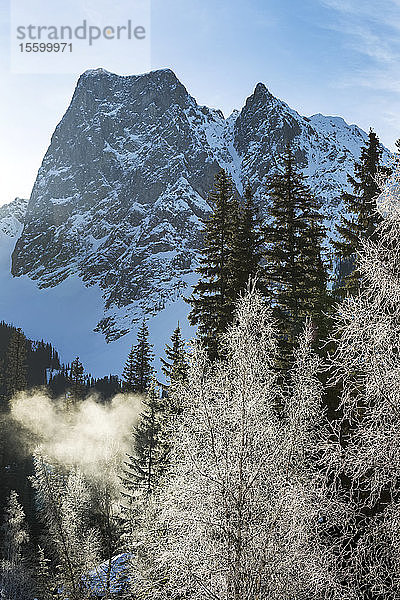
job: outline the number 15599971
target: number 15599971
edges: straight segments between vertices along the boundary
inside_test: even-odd
[[[28,53],[31,52],[62,52],[60,53],[68,52],[72,52],[73,47],[72,43],[48,43],[50,42],[33,43],[27,42],[19,44],[20,51]]]

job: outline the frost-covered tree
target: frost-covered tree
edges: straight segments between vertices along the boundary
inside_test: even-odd
[[[26,600],[30,593],[33,585],[26,559],[25,553],[29,538],[25,521],[25,514],[19,502],[16,492],[11,491],[5,510],[5,517],[2,529],[2,556],[0,564],[0,596],[1,600]]]
[[[46,557],[44,550],[41,546],[38,546],[37,551],[37,567],[35,575],[35,586],[36,594],[39,600],[54,600],[54,591],[56,588],[56,584],[55,579],[51,570],[51,560]]]
[[[317,377],[319,362],[310,349],[311,329],[305,331],[292,374],[290,389],[283,391],[278,387],[276,371],[276,336],[269,311],[258,294],[252,290],[239,304],[234,322],[223,339],[224,360],[210,362],[206,351],[197,344],[194,348],[187,383],[176,390],[182,400],[183,412],[175,418],[175,439],[171,455],[171,467],[165,485],[149,504],[143,538],[135,552],[133,590],[140,598],[179,598],[229,600],[261,600],[345,598],[336,565],[335,544],[329,530],[344,518],[343,510],[326,494],[326,476],[317,464],[328,440],[321,421],[321,386]],[[280,408],[283,402],[286,409],[283,416]]]
[[[384,218],[372,236],[363,242],[357,261],[362,290],[355,296],[346,298],[339,307],[335,337],[337,348],[332,365],[336,381],[342,388],[340,409],[343,415],[341,430],[341,451],[337,458],[339,489],[356,516],[356,524],[353,537],[350,542],[353,573],[357,574],[360,597],[390,600],[400,596],[400,565],[399,561],[400,511],[400,305],[400,164],[397,158],[393,174],[388,180],[379,200],[380,209]]]
[[[92,481],[90,486],[91,498],[91,515],[96,524],[101,542],[102,550],[101,554],[102,562],[93,569],[97,576],[97,587],[106,598],[112,598],[113,586],[118,578],[113,567],[113,559],[123,551],[123,538],[124,528],[123,517],[121,513],[120,500],[117,488],[114,481],[115,475],[119,470],[117,465],[113,459],[109,464],[103,466],[103,476]]]
[[[98,535],[89,525],[89,519],[90,495],[81,473],[74,468],[68,473],[60,473],[40,456],[35,458],[35,474],[32,478],[32,483],[37,493],[37,504],[40,517],[45,529],[45,537],[46,545],[54,557],[58,570],[57,576],[61,597],[71,600],[81,600],[89,596],[90,592],[85,581],[85,575],[99,563],[99,553],[100,545]]]

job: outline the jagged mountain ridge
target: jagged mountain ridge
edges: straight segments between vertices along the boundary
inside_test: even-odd
[[[104,316],[98,326],[109,342],[126,333],[144,312],[154,314],[183,294],[192,280],[201,238],[201,220],[209,209],[207,198],[215,173],[222,167],[229,171],[240,194],[245,182],[250,181],[261,204],[266,201],[262,191],[268,174],[277,167],[278,158],[290,139],[293,145],[297,161],[309,178],[312,188],[323,200],[326,217],[333,221],[339,210],[339,195],[367,136],[361,129],[336,117],[303,117],[272,95],[263,84],[258,84],[241,111],[226,119],[220,111],[198,105],[172,71],[167,69],[137,76],[119,76],[100,69],[84,73],[80,78],[70,105],[54,133],[36,180],[26,212],[24,229],[16,244],[12,258],[12,271],[14,276],[27,275],[42,288],[56,286],[72,275],[78,275],[87,286],[99,285],[104,299]]]

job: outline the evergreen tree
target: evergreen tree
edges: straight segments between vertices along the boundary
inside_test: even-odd
[[[146,497],[151,495],[156,488],[162,475],[166,469],[170,447],[167,433],[168,429],[167,422],[168,415],[164,400],[160,397],[153,379],[143,402],[144,407],[138,424],[133,433],[133,454],[126,463],[127,469],[123,478],[125,490],[124,497],[130,498],[130,505],[136,497]]]
[[[71,365],[69,376],[68,404],[74,406],[79,402],[83,400],[85,393],[86,387],[85,385],[84,370],[83,366],[78,357],[71,363]]]
[[[127,393],[135,391],[136,379],[136,371],[135,367],[136,363],[135,358],[135,347],[132,345],[126,361],[122,375],[122,390]]]
[[[107,376],[98,379],[92,378],[90,386],[99,396],[101,401],[104,402],[110,399],[122,391],[118,375],[111,375]]]
[[[329,315],[332,309],[333,299],[327,288],[328,280],[327,266],[324,259],[323,241],[325,240],[326,229],[321,225],[322,217],[319,211],[321,205],[311,197],[311,201],[309,205],[309,212],[304,211],[304,217],[308,220],[307,229],[303,232],[301,241],[302,255],[302,266],[304,275],[304,279],[302,289],[302,319],[304,322],[304,317],[310,317],[311,321],[311,326],[314,330],[314,339],[325,340],[330,326],[330,319]]]
[[[322,256],[322,246],[325,230],[321,223],[320,204],[313,196],[302,175],[296,167],[291,148],[288,147],[283,157],[283,170],[271,177],[268,187],[270,202],[268,210],[268,224],[264,227],[265,240],[267,245],[265,270],[266,286],[266,294],[270,300],[279,323],[282,335],[282,348],[286,357],[292,353],[294,341],[301,330],[306,317],[310,316],[314,328],[322,329],[323,316],[322,311],[328,302],[326,269]]]
[[[243,203],[238,204],[236,214],[233,220],[233,227],[232,236],[230,244],[228,264],[229,274],[228,294],[234,304],[237,300],[239,295],[245,293],[250,278],[253,279],[261,272],[260,264],[262,256],[262,248],[264,241],[261,230],[261,221],[258,215],[251,186],[247,185],[245,190]]]
[[[122,477],[122,494],[124,501],[122,508],[124,527],[123,539],[126,550],[130,553],[138,544],[144,531],[148,531],[152,527],[148,521],[148,512],[151,506],[159,510],[158,495],[162,478],[168,468],[171,445],[171,414],[165,398],[160,398],[153,378],[143,405],[143,410],[140,416],[139,423],[133,431],[133,452],[125,463],[124,473]],[[130,563],[131,582],[137,578],[135,561],[132,553]],[[148,586],[148,582],[143,582],[143,597],[153,597],[145,595],[144,591]],[[146,557],[150,563],[154,561],[154,557],[150,555]]]
[[[209,203],[212,207],[212,213],[204,222],[204,244],[201,252],[200,265],[197,271],[200,275],[200,279],[194,287],[192,295],[188,301],[192,307],[188,318],[192,325],[198,325],[198,335],[207,349],[209,356],[213,359],[218,356],[219,338],[231,321],[233,312],[232,295],[229,291],[229,263],[232,239],[232,234],[237,215],[237,202],[234,197],[232,180],[225,171],[221,170],[215,177],[214,189],[209,195]]]
[[[167,391],[169,386],[173,385],[179,382],[185,382],[187,378],[188,367],[187,354],[185,348],[185,343],[181,336],[181,332],[179,322],[177,327],[174,331],[171,337],[171,345],[166,344],[165,351],[167,359],[160,358],[162,365],[162,371],[168,381],[167,385],[163,385],[163,390]]]
[[[342,297],[347,293],[354,294],[358,291],[360,284],[360,276],[356,264],[357,253],[360,249],[362,240],[373,239],[376,228],[382,219],[377,210],[376,200],[379,193],[379,187],[376,179],[379,174],[389,174],[389,170],[381,165],[382,149],[376,134],[370,129],[367,144],[362,148],[360,159],[354,166],[354,177],[348,174],[348,180],[353,192],[346,192],[341,195],[348,215],[341,215],[341,221],[337,228],[339,240],[333,242],[337,261],[335,289],[337,297]]]
[[[146,392],[150,384],[153,371],[152,364],[154,357],[152,349],[153,345],[148,342],[149,332],[145,319],[144,317],[142,323],[139,328],[137,336],[137,343],[131,349],[126,362],[122,376],[123,381],[122,386],[124,392],[137,392],[142,394]]]
[[[27,366],[26,362],[27,350],[27,340],[21,329],[15,329],[12,333],[5,358],[3,371],[5,382],[4,389],[5,387],[6,398],[8,401],[12,398],[14,394],[22,390],[27,388]]]
[[[58,355],[51,345],[43,341],[32,341],[25,338],[25,350],[22,345],[22,350],[25,355],[23,358],[23,367],[22,372],[25,383],[22,389],[44,385],[47,383],[47,369],[60,369],[60,363]],[[0,395],[3,399],[3,409],[7,409],[7,402],[8,394],[6,384],[7,380],[5,371],[7,367],[7,355],[10,349],[10,343],[15,345],[17,335],[21,336],[23,342],[23,333],[11,325],[7,325],[3,320],[0,324]]]

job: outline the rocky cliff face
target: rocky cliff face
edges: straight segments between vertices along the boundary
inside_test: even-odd
[[[13,202],[0,206],[0,235],[4,238],[15,238],[20,235],[23,225],[28,203],[27,199],[16,198]]]
[[[339,194],[367,136],[355,125],[349,126],[341,118],[318,115],[308,118],[301,116],[271,94],[263,84],[258,84],[242,110],[225,119],[221,112],[198,105],[170,69],[137,76],[121,77],[100,69],[84,73],[79,80],[71,104],[55,131],[36,180],[24,219],[25,225],[12,256],[12,273],[17,276],[26,274],[41,287],[56,286],[71,275],[77,275],[89,286],[97,284],[102,291],[104,302],[104,317],[97,326],[110,342],[129,331],[133,322],[145,312],[154,314],[184,293],[189,294],[188,285],[192,279],[201,238],[201,219],[208,213],[207,194],[212,186],[215,173],[222,167],[230,172],[240,194],[245,181],[251,181],[261,205],[266,201],[263,190],[266,178],[277,162],[288,140],[292,141],[298,162],[310,178],[310,185],[323,200],[326,217],[333,221],[339,210]]]

